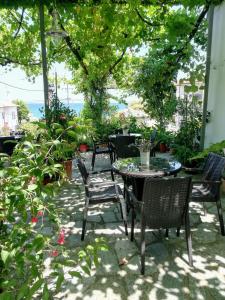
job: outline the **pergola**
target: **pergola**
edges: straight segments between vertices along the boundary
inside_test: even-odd
[[[0,4],[0,8],[22,8],[27,7],[27,8],[36,6],[39,10],[40,26],[41,50],[42,54],[43,85],[44,85],[44,94],[45,112],[48,111],[49,106],[48,93],[47,63],[46,50],[45,31],[44,6],[48,6],[55,5],[59,6],[61,5],[65,6],[79,5],[83,3],[87,5],[96,5],[101,4],[102,0],[93,0],[91,4],[87,3],[87,1],[73,0],[55,0],[54,3],[49,0],[17,0],[13,1],[7,0],[3,0]],[[212,37],[212,30],[214,10],[214,6],[211,4],[208,15],[208,41],[207,54],[206,67],[205,84],[205,88],[203,108],[203,117],[201,139],[201,147],[203,150],[205,141],[206,121],[207,116],[208,94],[209,81],[210,69],[211,49]],[[160,0],[156,1],[152,0],[141,0],[141,5],[150,5],[159,4],[163,4],[178,5],[180,1],[174,0],[173,1],[167,0]],[[127,4],[130,0],[111,0],[112,3],[119,4]]]

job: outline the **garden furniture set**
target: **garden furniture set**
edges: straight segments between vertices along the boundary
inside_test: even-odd
[[[181,226],[185,226],[186,239],[190,266],[193,266],[192,253],[192,246],[189,219],[189,203],[193,201],[202,203],[207,202],[215,202],[217,207],[221,232],[225,236],[224,225],[220,195],[220,188],[222,172],[225,167],[225,158],[219,155],[212,153],[209,154],[202,169],[202,179],[197,181],[192,181],[191,176],[183,177],[177,177],[177,173],[181,170],[182,166],[178,161],[159,158],[151,157],[149,166],[144,166],[140,164],[140,159],[137,153],[131,151],[126,142],[133,142],[133,136],[128,137],[124,137],[124,144],[119,137],[114,141],[115,149],[118,153],[117,158],[112,164],[112,171],[122,176],[124,183],[124,192],[118,183],[111,181],[107,181],[99,183],[91,183],[89,176],[84,163],[80,158],[77,162],[78,167],[82,176],[86,195],[81,239],[84,239],[85,230],[89,205],[107,202],[120,202],[121,214],[125,227],[125,233],[128,234],[127,225],[127,215],[131,210],[131,242],[134,238],[134,228],[136,216],[140,214],[141,232],[141,274],[145,273],[145,229],[165,229],[167,237],[170,228],[176,228],[178,237]],[[123,145],[120,150],[118,145]],[[126,157],[126,151],[130,154]]]

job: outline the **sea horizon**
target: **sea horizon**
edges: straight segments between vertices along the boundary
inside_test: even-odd
[[[26,104],[32,117],[35,118],[39,119],[43,117],[43,115],[40,110],[42,108],[44,108],[44,104],[39,102],[34,102],[30,101],[32,102],[26,102]],[[62,101],[63,104],[73,110],[79,115],[84,106],[84,102],[69,102],[69,104],[68,105],[67,101]],[[118,111],[120,111],[128,107],[126,106],[128,105],[112,102],[111,103],[111,104],[116,106]]]

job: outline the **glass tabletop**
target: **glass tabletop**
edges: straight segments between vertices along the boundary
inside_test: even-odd
[[[122,175],[136,177],[150,177],[170,175],[175,174],[181,170],[181,165],[178,161],[165,159],[166,158],[151,157],[150,160],[150,164],[149,166],[145,165],[141,165],[140,161],[140,157],[136,157],[132,158],[120,159],[113,163],[112,167],[115,172],[120,174]]]
[[[123,135],[125,134],[113,134],[108,136],[109,139],[116,139],[117,136],[133,136],[137,138],[141,137],[141,134],[137,133],[131,133],[127,134]]]

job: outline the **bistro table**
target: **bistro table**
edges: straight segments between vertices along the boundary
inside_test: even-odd
[[[181,170],[182,164],[175,160],[170,160],[163,158],[155,157],[151,157],[149,166],[145,165],[141,165],[140,161],[140,157],[135,157],[133,158],[120,159],[113,163],[112,168],[114,172],[121,175],[126,185],[133,185],[133,191],[138,200],[142,200],[142,194],[143,190],[144,180],[147,177],[159,177],[172,175],[176,176],[176,174]]]

